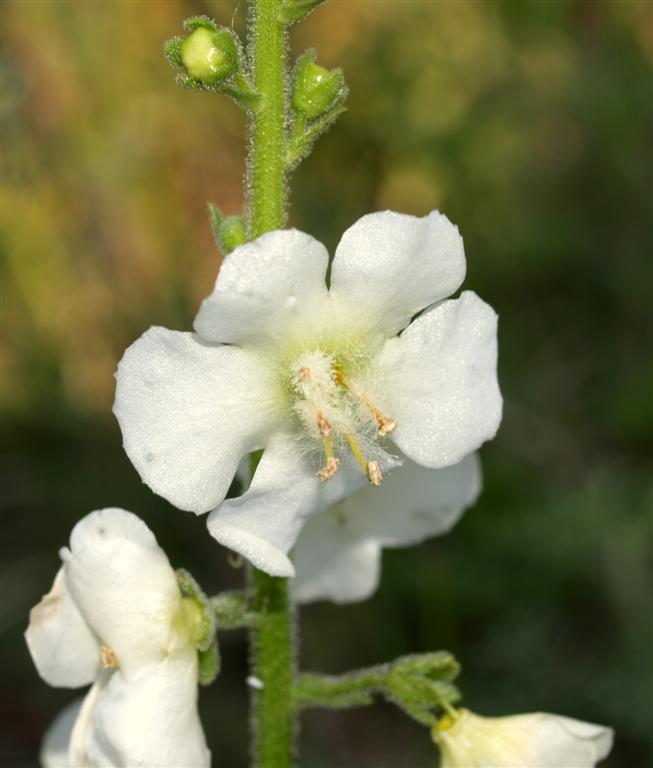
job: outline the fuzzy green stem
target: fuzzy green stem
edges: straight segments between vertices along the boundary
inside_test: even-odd
[[[346,708],[354,706],[362,706],[372,703],[373,694],[383,692],[389,669],[388,665],[379,665],[347,674],[334,676],[311,673],[302,674],[298,679],[295,689],[295,699],[297,708],[315,707],[338,708]]]
[[[251,142],[248,160],[248,201],[251,235],[254,239],[268,231],[283,227],[285,220],[286,190],[285,149],[287,54],[285,26],[277,19],[282,0],[250,0],[248,51],[254,72],[254,86],[261,99],[259,107],[251,116]]]
[[[280,0],[249,0],[248,54],[254,77],[254,88],[260,96],[256,111],[250,112],[250,143],[248,155],[248,206],[250,237],[255,238],[271,230],[282,228],[285,222],[286,190],[285,146],[287,60],[286,28],[279,20]],[[256,768],[291,768],[295,723],[293,703],[294,663],[295,658],[293,614],[286,580],[273,577],[251,568],[251,585],[254,591],[254,610],[259,616],[250,633],[251,671],[262,687],[253,689],[251,719],[253,731],[252,760]]]
[[[261,689],[253,688],[252,724],[254,732],[252,751],[253,764],[258,768],[291,768],[295,733],[295,722],[293,688],[295,669],[294,636],[294,619],[292,606],[289,599],[287,580],[270,576],[252,567],[251,580],[255,593],[254,606],[258,619],[250,634],[251,673],[260,683]]]

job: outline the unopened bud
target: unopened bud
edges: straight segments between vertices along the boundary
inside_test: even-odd
[[[296,71],[293,95],[293,105],[295,109],[309,119],[317,118],[333,109],[343,98],[346,92],[344,76],[340,69],[335,69],[330,71],[314,62],[314,54],[311,52],[306,54],[299,60]]]
[[[181,54],[184,68],[190,76],[207,84],[214,84],[225,80],[238,70],[238,49],[232,33],[226,29],[215,31],[200,26],[182,41],[181,48]]]

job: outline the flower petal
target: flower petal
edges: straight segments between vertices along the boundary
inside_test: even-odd
[[[429,309],[414,321],[399,338],[388,340],[381,354],[376,375],[379,404],[383,411],[397,420],[397,426],[392,438],[405,454],[414,461],[428,467],[439,468],[455,464],[495,435],[502,416],[502,401],[497,379],[497,317],[493,309],[472,292],[464,292],[460,299],[443,302]]]
[[[162,768],[202,768],[210,766],[210,755],[198,715],[197,704],[198,675],[196,650],[190,647],[184,654],[168,657],[146,669],[134,679],[128,680],[118,671],[113,674],[97,697],[90,726],[84,739],[84,750],[88,765],[128,768],[139,766]]]
[[[449,296],[462,284],[466,269],[463,242],[458,230],[444,215],[436,211],[422,218],[387,211],[364,216],[345,232],[337,248],[332,267],[331,292],[333,296],[349,297],[352,303],[368,316],[370,327],[378,328],[390,337],[407,326],[412,316],[433,303]]]
[[[612,729],[546,713],[537,713],[495,718],[482,718],[467,710],[461,710],[456,721],[436,730],[435,739],[442,751],[442,767],[447,768],[593,768],[597,762],[606,757],[612,746]]]
[[[166,556],[145,524],[133,514],[119,509],[104,509],[90,514],[77,523],[71,535],[71,550],[65,566],[68,587],[82,614],[101,642],[113,652],[123,675],[130,677],[139,672],[143,665],[160,659],[176,647],[178,640],[174,633],[174,619],[179,609],[181,597],[175,574]]]
[[[225,496],[242,455],[265,444],[275,415],[276,394],[261,357],[234,347],[207,345],[191,334],[153,327],[127,349],[116,373],[117,384],[114,411],[122,430],[125,450],[143,479],[153,490],[179,508],[202,514],[217,505]]]
[[[48,728],[44,737],[39,754],[39,761],[42,768],[72,768],[69,758],[69,747],[71,739],[71,735],[82,706],[83,699],[78,699],[70,704],[59,714]]]
[[[407,460],[398,468],[387,474],[380,490],[367,486],[333,507],[311,518],[303,528],[291,555],[297,573],[292,585],[294,597],[300,602],[327,599],[340,603],[362,600],[373,594],[379,584],[381,547],[407,546],[446,532],[454,525],[465,509],[475,502],[481,487],[480,463],[476,454],[472,454],[454,466],[439,470],[427,469]]]
[[[64,568],[60,568],[56,576],[51,589],[30,612],[29,626],[24,634],[30,653],[40,675],[49,685],[74,688],[89,684],[95,677],[99,664],[99,644],[92,631],[82,616],[67,587]]]
[[[197,711],[197,655],[193,647],[183,653],[170,656],[147,668],[134,678],[127,680],[121,670],[105,671],[85,699],[70,740],[70,766],[111,766],[115,768],[133,768],[140,765],[149,768],[208,768],[211,759]]]
[[[308,518],[334,504],[366,483],[366,479],[352,461],[344,461],[336,475],[325,483],[320,483],[316,476],[317,468],[302,451],[293,435],[279,433],[272,440],[265,451],[248,491],[239,497],[227,500],[208,517],[208,528],[212,536],[225,546],[241,554],[259,568],[274,576],[293,576],[294,569],[287,555]]]
[[[351,529],[338,514],[340,504],[313,517],[305,526],[291,554],[296,576],[291,582],[292,598],[299,603],[327,600],[340,604],[364,600],[371,596],[378,586],[380,576],[381,546],[372,539],[358,539],[351,535]]]
[[[226,257],[219,272],[214,291],[202,304],[194,324],[195,331],[207,341],[240,344],[250,341],[275,338],[280,330],[301,322],[302,318],[314,311],[314,306],[327,297],[325,278],[329,255],[323,245],[309,235],[295,230],[271,231],[252,242],[238,247]]]

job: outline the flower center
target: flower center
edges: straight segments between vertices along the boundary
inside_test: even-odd
[[[381,464],[373,455],[383,452],[375,445],[377,438],[382,438],[393,432],[397,421],[384,415],[365,392],[345,372],[344,367],[333,354],[316,349],[304,352],[295,359],[290,366],[291,382],[294,398],[293,407],[311,441],[320,443],[325,465],[316,473],[319,480],[325,482],[335,475],[341,463],[337,455],[342,450],[350,452],[372,485],[377,486],[383,482]]]

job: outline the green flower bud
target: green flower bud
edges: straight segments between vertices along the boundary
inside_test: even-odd
[[[181,43],[181,54],[184,68],[191,77],[206,84],[214,84],[225,80],[238,70],[239,61],[237,45],[231,32],[226,29],[221,29],[216,32],[204,27],[198,27]]]
[[[346,95],[346,89],[342,70],[334,69],[330,71],[314,62],[315,54],[310,50],[298,60],[293,91],[293,105],[296,111],[309,119],[315,119],[330,111],[342,101]]]

